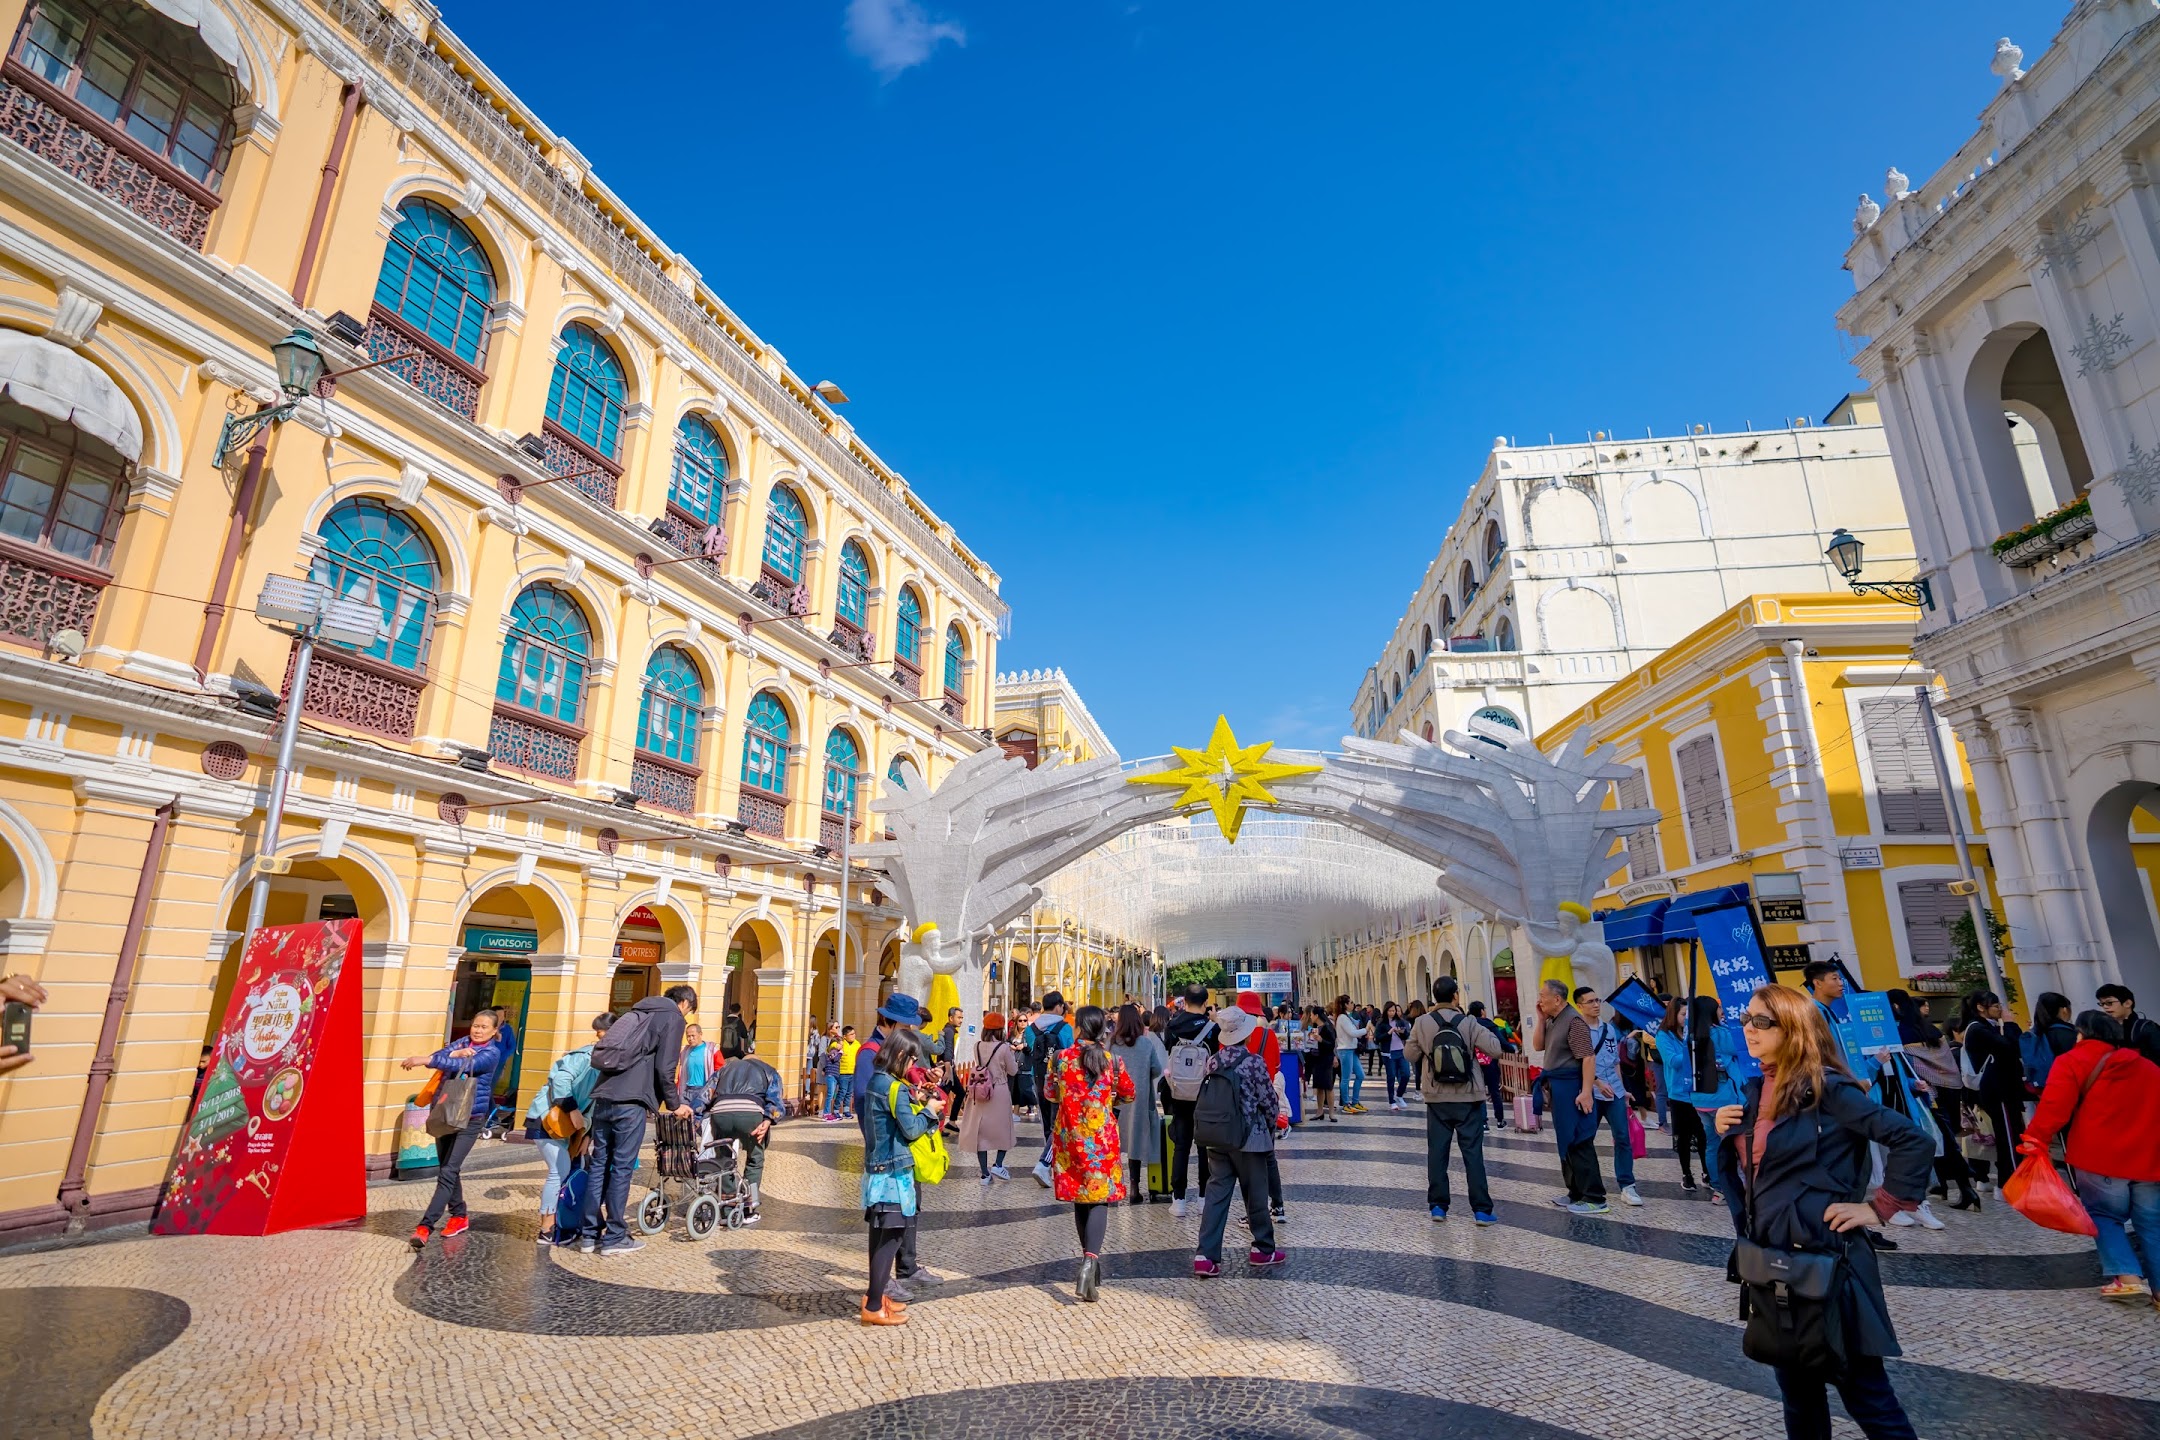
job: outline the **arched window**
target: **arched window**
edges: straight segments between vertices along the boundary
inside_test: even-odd
[[[42,416],[23,407],[0,401],[0,443],[4,443],[4,483],[0,483],[0,535],[103,570],[108,563],[126,490],[119,457],[96,440],[80,435],[72,425]]]
[[[1510,617],[1503,615],[1498,620],[1495,633],[1495,649],[1502,652],[1512,652],[1517,648],[1514,627]]]
[[[856,793],[862,758],[859,745],[849,731],[836,727],[830,732],[825,749],[825,766],[823,786],[823,812],[838,824],[843,824],[855,815]]]
[[[566,725],[577,725],[581,714],[583,688],[591,652],[591,631],[583,611],[567,593],[544,583],[527,586],[516,598],[511,609],[511,626],[503,648],[496,699]]]
[[[895,650],[896,659],[919,671],[923,614],[920,598],[912,587],[903,587],[898,601]]]
[[[1443,594],[1440,600],[1437,618],[1438,639],[1442,648],[1446,650],[1453,632],[1455,617],[1451,599]]]
[[[913,763],[904,753],[895,755],[888,765],[886,777],[889,782],[904,791],[907,787],[903,762]]]
[[[64,111],[33,95],[53,132],[90,129],[75,118],[80,111],[95,119],[98,129],[126,138],[119,154],[96,164],[79,154],[65,157],[18,130],[26,116],[16,116],[8,133],[133,209],[158,203],[154,199],[121,191],[150,191],[133,156],[145,152],[158,163],[151,177],[163,181],[166,166],[205,191],[215,191],[228,159],[240,94],[232,70],[195,31],[128,0],[37,0],[26,12],[9,58],[69,104]],[[182,237],[199,245],[200,234]]]
[[[673,644],[655,650],[645,671],[636,744],[639,749],[683,765],[696,767],[698,727],[704,701],[704,683],[695,664],[687,652]]]
[[[1429,624],[1422,627],[1420,647],[1423,654],[1429,655],[1434,648],[1434,634],[1433,627]]]
[[[1484,561],[1489,574],[1493,564],[1505,550],[1505,539],[1500,525],[1496,519],[1488,522],[1484,533],[1483,548]]]
[[[804,543],[807,531],[807,518],[803,504],[793,490],[784,485],[775,485],[770,492],[762,556],[764,568],[776,578],[791,587],[801,583],[803,573]]]
[[[685,415],[678,425],[668,501],[698,526],[720,524],[730,463],[717,430],[699,415]]]
[[[859,630],[866,628],[870,572],[866,554],[857,542],[850,540],[841,547],[837,608],[839,618]]]
[[[1486,721],[1520,733],[1523,728],[1519,719],[1508,710],[1497,706],[1484,706],[1475,711],[1472,718],[1476,720]]]
[[[964,664],[967,654],[967,644],[964,630],[955,622],[948,626],[945,638],[945,650],[943,668],[943,687],[946,693],[955,697],[964,697]]]
[[[1414,678],[1420,662],[1418,652],[1406,649],[1404,657],[1404,668],[1406,676]]]
[[[438,562],[431,544],[409,520],[377,499],[359,498],[339,503],[324,518],[318,532],[324,545],[311,564],[311,578],[340,593],[374,601],[382,615],[387,633],[359,654],[409,670],[418,670],[426,657],[439,581]]]
[[[1466,616],[1478,589],[1478,581],[1473,567],[1469,561],[1465,560],[1460,567],[1458,591],[1460,601]]]
[[[1403,693],[1403,683],[1402,678],[1399,674],[1393,677],[1392,688],[1392,703],[1400,703]]]
[[[620,428],[627,390],[624,368],[612,348],[599,334],[583,324],[572,324],[563,331],[549,390],[545,417],[563,432],[599,456],[611,461],[619,458]]]
[[[400,321],[414,334],[474,368],[482,362],[497,282],[491,262],[471,232],[437,202],[416,197],[400,204],[399,219],[390,236],[374,297],[375,305]]]

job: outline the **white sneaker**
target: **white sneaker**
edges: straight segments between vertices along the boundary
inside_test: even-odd
[[[1003,1164],[991,1166],[990,1175],[997,1180],[1011,1180],[1011,1175],[1009,1171]]]
[[[1913,1213],[1900,1211],[1891,1216],[1889,1222],[1892,1226],[1903,1227],[1912,1227],[1918,1223]]]
[[[1917,1220],[1920,1225],[1931,1230],[1942,1230],[1947,1228],[1946,1224],[1938,1217],[1934,1213],[1929,1202],[1923,1201],[1917,1210]]]
[[[1187,1217],[1188,1211],[1187,1200],[1182,1197],[1173,1197],[1171,1204],[1171,1210],[1173,1217],[1182,1219]]]
[[[1054,1181],[1051,1169],[1046,1163],[1038,1162],[1033,1168],[1032,1173],[1042,1187],[1048,1189],[1054,1188]]]
[[[1643,1206],[1644,1202],[1635,1185],[1630,1184],[1622,1187],[1620,1193],[1622,1198],[1627,1205],[1637,1207]]]

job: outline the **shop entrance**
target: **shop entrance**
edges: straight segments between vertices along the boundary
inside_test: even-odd
[[[660,968],[666,951],[666,941],[658,918],[649,907],[639,905],[624,918],[613,952],[616,965],[611,981],[608,1006],[610,1014],[619,1015],[634,1007],[640,1000],[660,992]]]

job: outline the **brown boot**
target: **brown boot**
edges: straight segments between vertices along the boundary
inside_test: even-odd
[[[888,1298],[881,1310],[871,1310],[865,1302],[858,1316],[862,1325],[869,1326],[895,1326],[907,1323],[905,1306]]]

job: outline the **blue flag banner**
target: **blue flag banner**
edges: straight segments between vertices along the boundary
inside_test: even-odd
[[[1664,1007],[1640,978],[1631,976],[1606,998],[1606,1003],[1616,1011],[1625,1015],[1640,1028],[1653,1029],[1663,1020]]]
[[[1745,1048],[1743,1013],[1756,988],[1771,982],[1751,911],[1745,904],[1704,911],[1697,916],[1698,940],[1723,1009],[1727,1026],[1734,1034],[1734,1071],[1750,1078],[1760,1074],[1760,1068]]]

